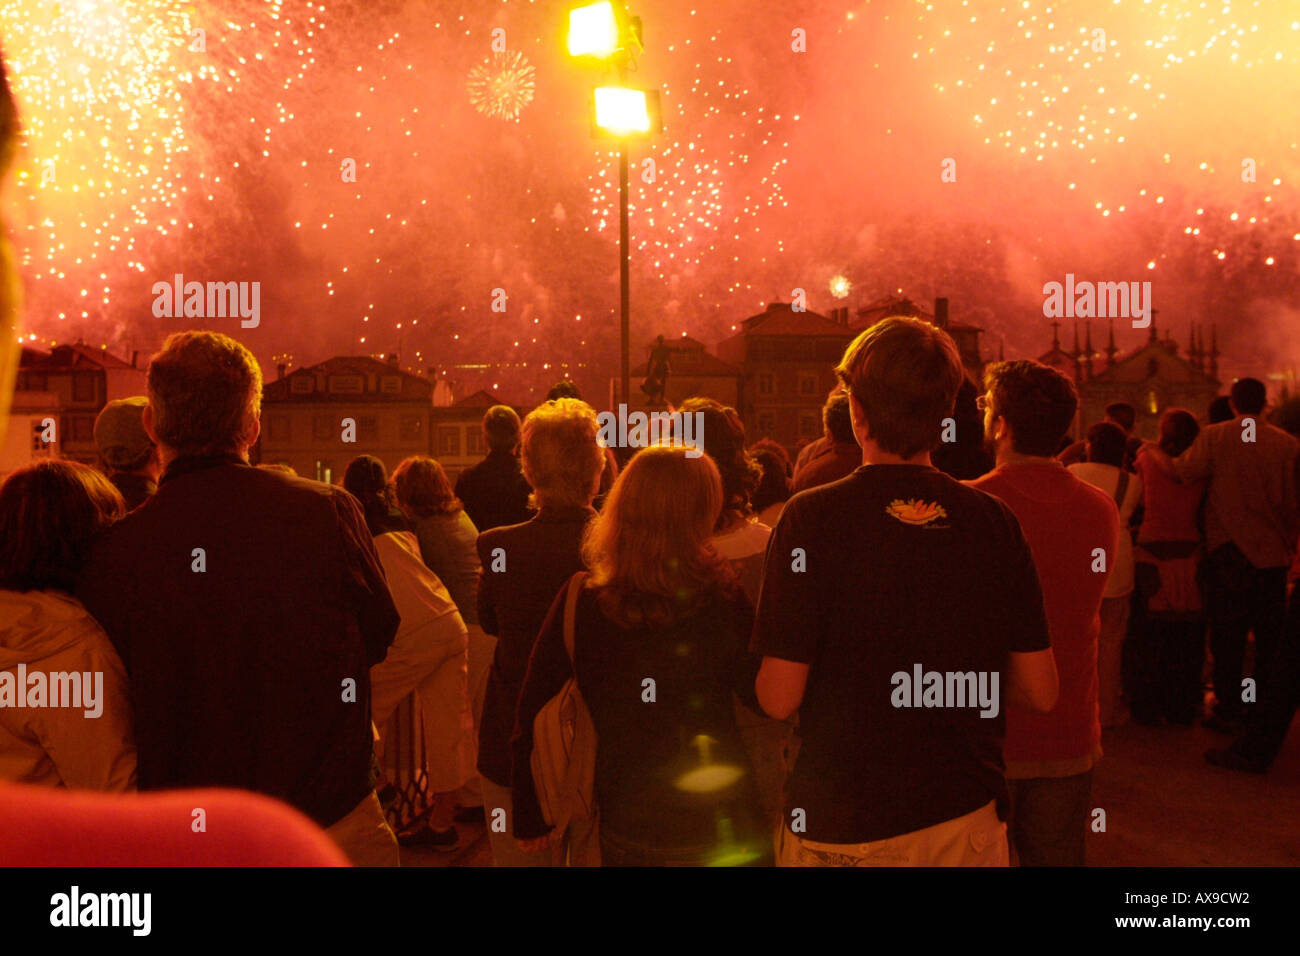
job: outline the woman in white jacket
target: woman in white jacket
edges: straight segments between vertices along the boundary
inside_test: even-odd
[[[372,716],[381,733],[398,705],[408,694],[415,694],[424,740],[424,756],[430,791],[434,794],[426,828],[401,840],[450,852],[458,847],[458,835],[452,823],[457,806],[456,792],[474,776],[474,738],[468,686],[468,630],[446,587],[422,561],[419,544],[406,519],[394,506],[383,463],[373,456],[360,456],[348,465],[343,486],[360,501],[402,623],[384,661],[371,668]]]
[[[75,462],[47,461],[15,471],[0,486],[0,779],[55,787],[116,791],[136,789],[136,753],[126,671],[107,635],[72,594],[77,574],[91,538],[126,513],[122,496],[100,472]]]

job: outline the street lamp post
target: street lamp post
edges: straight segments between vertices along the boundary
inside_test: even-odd
[[[568,48],[571,55],[581,58],[587,57],[615,64],[621,85],[600,87],[594,91],[592,103],[592,135],[617,139],[619,171],[620,280],[620,401],[630,404],[630,241],[629,218],[629,152],[632,138],[645,136],[662,129],[658,91],[632,89],[622,85],[627,80],[628,66],[642,46],[640,19],[629,17],[621,3],[601,2],[570,9]]]
[[[621,341],[621,386],[620,401],[630,404],[630,261],[629,238],[629,196],[628,142],[619,143],[620,213],[620,319]]]

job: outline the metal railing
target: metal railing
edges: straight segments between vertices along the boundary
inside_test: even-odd
[[[430,791],[425,756],[424,733],[418,698],[413,691],[402,700],[385,726],[380,728],[382,752],[381,766],[387,782],[395,792],[395,798],[385,806],[385,812],[394,832],[399,832],[412,824],[429,810],[433,795]]]

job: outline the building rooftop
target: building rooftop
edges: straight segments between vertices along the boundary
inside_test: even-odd
[[[54,346],[47,352],[31,347],[23,347],[20,362],[22,368],[29,369],[42,369],[46,370],[79,368],[120,369],[132,369],[134,366],[108,351],[106,347],[97,348],[78,341],[78,343]]]
[[[292,401],[413,401],[432,402],[434,383],[427,378],[404,371],[392,361],[384,361],[368,356],[337,356],[314,365],[298,369],[263,385],[263,401],[269,403]]]
[[[809,311],[795,311],[790,303],[775,302],[769,303],[763,312],[743,320],[740,334],[748,336],[758,335],[763,336],[796,336],[819,335],[852,338],[853,334],[851,330],[823,315]]]

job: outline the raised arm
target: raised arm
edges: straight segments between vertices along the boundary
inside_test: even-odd
[[[752,650],[763,657],[755,685],[756,697],[764,712],[774,718],[784,720],[797,711],[803,700],[811,662],[815,659],[822,625],[815,610],[823,605],[817,592],[816,576],[792,568],[792,553],[817,537],[802,530],[798,511],[787,506],[770,537],[757,606]],[[825,551],[806,554],[809,563],[833,559]]]

